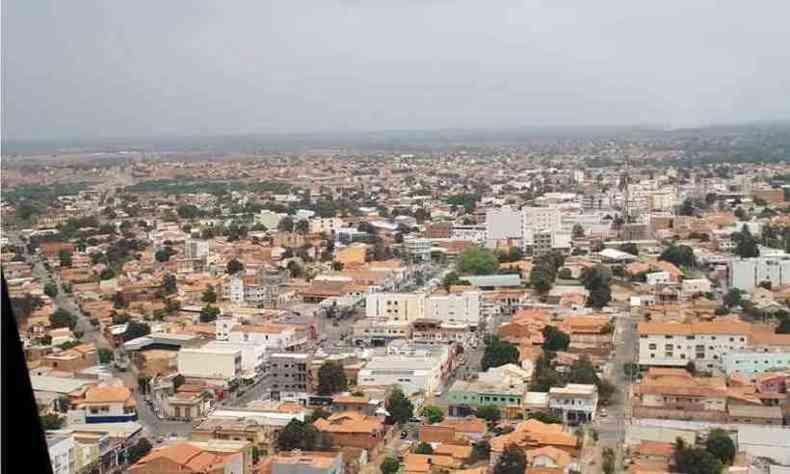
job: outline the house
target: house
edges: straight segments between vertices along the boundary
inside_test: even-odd
[[[572,459],[568,452],[551,446],[547,446],[539,448],[533,449],[525,451],[527,461],[528,468],[535,468],[554,469],[557,473],[565,472],[571,463]],[[528,473],[532,471],[528,469]]]
[[[101,385],[88,388],[85,393],[83,399],[77,403],[78,408],[85,410],[85,421],[88,423],[99,423],[122,422],[133,421],[137,419],[136,404],[135,400],[129,388],[122,385]]]
[[[550,410],[562,419],[564,423],[572,425],[590,422],[594,420],[598,402],[598,391],[596,386],[591,384],[568,384],[564,387],[554,387],[550,388],[548,398]]]
[[[194,427],[190,435],[190,440],[201,441],[208,441],[213,439],[224,440],[246,441],[258,449],[261,454],[269,454],[274,452],[274,446],[280,427],[267,424],[257,418],[216,418],[212,417],[204,420]]]
[[[95,366],[99,363],[98,353],[94,344],[82,344],[64,351],[56,352],[46,355],[41,358],[41,366],[50,367],[59,371],[76,372]]]
[[[282,452],[275,455],[271,458],[271,474],[345,474],[345,469],[342,452],[323,452],[301,451],[296,450],[291,452]]]
[[[361,448],[367,450],[370,457],[375,457],[384,440],[387,430],[385,426],[378,418],[369,416],[356,412],[343,412],[334,414],[325,419],[318,419],[313,424],[320,432],[330,435],[335,445]]]
[[[129,473],[138,474],[185,474],[189,473],[212,474],[252,474],[252,445],[246,441],[216,440],[204,442],[194,441],[181,442],[156,448],[127,469]]]
[[[475,442],[479,441],[487,431],[486,421],[472,416],[464,418],[446,418],[441,422],[430,425],[424,425],[420,427],[420,432],[419,437],[421,442],[434,443],[449,443],[456,442],[460,439],[465,439]]]
[[[580,445],[579,440],[573,435],[564,431],[563,425],[555,424],[546,424],[534,419],[530,419],[518,424],[513,432],[491,438],[491,454],[490,465],[494,466],[506,447],[513,445],[525,451],[545,447],[552,447],[564,451],[573,457],[579,455]]]

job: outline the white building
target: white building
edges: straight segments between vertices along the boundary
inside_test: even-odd
[[[248,325],[235,324],[227,331],[228,337],[228,341],[234,343],[251,343],[259,346],[266,352],[275,352],[292,351],[301,347],[307,343],[308,336],[302,331],[297,331],[296,327],[288,325],[276,324]]]
[[[280,213],[276,213],[272,211],[268,210],[261,210],[255,217],[255,223],[264,225],[267,229],[272,230],[276,230],[280,222],[287,214]]]
[[[753,258],[742,259],[736,258],[729,261],[729,286],[745,291],[750,291],[763,282],[770,282],[773,288],[778,288],[790,284],[790,257],[783,258],[775,257],[757,257]]]
[[[242,374],[244,378],[252,379],[258,376],[263,369],[267,347],[252,342],[210,341],[202,347],[206,349],[223,349],[238,350],[241,355]]]
[[[488,240],[496,240],[517,239],[522,238],[522,214],[519,210],[511,208],[510,206],[504,206],[500,208],[489,209],[486,213],[486,227]]]
[[[451,231],[451,240],[462,241],[472,241],[482,243],[488,239],[487,225],[456,225],[454,224]]]
[[[242,374],[242,356],[240,350],[229,348],[181,348],[178,353],[178,372],[185,377],[189,377],[210,379],[227,381],[239,378]]]
[[[55,434],[48,434],[46,438],[52,470],[53,474],[71,474],[76,472],[75,468],[74,445],[74,438],[72,434],[60,433]]]
[[[431,251],[432,245],[429,239],[414,237],[416,236],[409,235],[404,238],[404,246],[407,254],[412,257],[415,261],[430,262],[431,258]]]
[[[406,395],[422,391],[426,396],[431,396],[441,388],[446,373],[449,360],[449,345],[438,345],[425,350],[373,357],[358,374],[358,386],[363,387],[388,387],[392,385],[399,385]]]
[[[188,239],[185,243],[185,251],[184,255],[186,259],[200,259],[209,257],[210,245],[210,241],[206,240],[194,239]]]
[[[752,330],[751,325],[747,323],[731,321],[712,321],[708,322],[685,323],[643,322],[638,324],[639,344],[639,364],[644,367],[683,367],[692,361],[698,371],[722,372],[724,354],[749,347]]]
[[[670,273],[665,271],[661,271],[659,272],[654,272],[645,274],[646,283],[651,286],[659,284],[664,284],[672,282]]]
[[[540,231],[546,231],[552,233],[562,231],[562,214],[559,208],[555,207],[523,207],[521,210],[521,230],[520,237],[523,238],[525,245],[534,243],[534,234]]]
[[[419,319],[423,319],[425,314],[425,295],[420,293],[373,293],[366,296],[366,318],[384,318],[399,321],[406,321],[410,322]]]
[[[684,297],[690,297],[696,294],[703,294],[711,291],[712,287],[710,279],[705,278],[700,278],[696,279],[684,279],[681,284],[681,290]]]
[[[480,292],[474,291],[468,291],[461,294],[455,294],[431,296],[426,299],[424,315],[426,319],[433,319],[445,322],[462,322],[475,326],[479,324],[480,318]]]
[[[569,424],[573,424],[590,422],[594,420],[598,402],[598,391],[596,386],[592,384],[568,384],[564,387],[552,387],[549,392],[548,401],[550,410],[557,416],[561,417],[564,423]]]

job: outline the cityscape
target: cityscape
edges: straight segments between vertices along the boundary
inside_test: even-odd
[[[0,144],[0,263],[3,283],[1,456],[3,473],[59,474],[790,474],[790,3],[719,0],[636,2],[423,0],[213,1],[6,0],[2,5],[2,112]]]

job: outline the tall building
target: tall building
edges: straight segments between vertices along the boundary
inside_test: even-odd
[[[767,282],[771,283],[772,288],[778,288],[790,284],[790,257],[756,257],[744,259],[735,258],[729,261],[729,286],[745,291],[751,291],[762,283]]]
[[[537,233],[542,232],[551,234],[562,231],[562,214],[559,208],[553,207],[524,207],[521,211],[522,215],[521,222],[522,224],[521,235],[524,245],[526,246],[535,244],[535,237]]]
[[[498,240],[517,239],[522,238],[522,212],[509,206],[502,206],[504,207],[490,209],[486,211],[486,225],[487,239],[492,240]]]
[[[383,318],[398,321],[406,321],[410,322],[415,320],[424,318],[425,310],[425,295],[420,293],[373,293],[366,296],[366,318]]]
[[[210,247],[210,243],[208,240],[192,239],[188,239],[185,243],[185,250],[184,254],[186,259],[201,259],[209,257]]]
[[[479,325],[480,317],[480,299],[481,293],[476,291],[468,291],[461,294],[455,294],[431,296],[427,298],[425,306],[425,318],[438,320],[444,322],[464,323],[472,325]]]

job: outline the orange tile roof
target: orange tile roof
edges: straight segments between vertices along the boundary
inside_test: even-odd
[[[85,394],[85,403],[103,403],[126,402],[131,398],[131,391],[126,387],[90,387]]]
[[[513,432],[503,435],[495,437],[491,440],[491,446],[493,451],[498,452],[504,451],[505,447],[511,444],[514,444],[522,448],[547,446],[547,445],[574,448],[578,446],[578,441],[576,437],[564,432],[562,425],[554,424],[546,424],[534,419],[530,419],[519,424]]]
[[[646,456],[657,456],[669,458],[673,455],[674,447],[672,443],[657,442],[651,441],[642,441],[635,451],[639,454]]]
[[[383,423],[376,418],[364,415],[356,412],[347,411],[331,415],[328,419],[319,419],[314,422],[314,426],[320,431],[324,431],[332,433],[373,433],[383,430]]]

